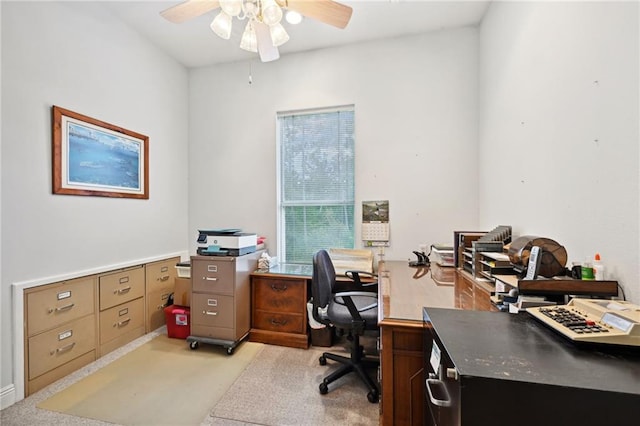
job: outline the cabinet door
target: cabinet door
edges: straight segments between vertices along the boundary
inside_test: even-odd
[[[425,382],[424,371],[423,336],[422,323],[415,326],[381,326],[382,352],[381,358],[382,380],[382,425],[396,426],[411,425],[423,425],[424,402],[424,386]]]

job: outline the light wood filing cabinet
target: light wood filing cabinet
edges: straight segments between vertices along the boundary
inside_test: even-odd
[[[303,277],[284,277],[275,275],[271,276],[266,274],[261,276],[252,275],[252,325],[250,339],[252,341],[306,349],[309,345],[309,339],[307,329],[307,315],[306,306],[308,298],[308,290],[307,279]]]
[[[202,338],[206,343],[208,338],[213,343],[225,345],[230,353],[238,342],[244,339],[248,334],[250,326],[250,288],[249,275],[257,266],[257,261],[262,251],[237,257],[225,256],[192,256],[191,261],[191,280],[192,284],[191,303],[191,337]]]
[[[146,307],[145,330],[147,333],[155,330],[165,324],[164,308],[167,304],[170,294],[174,292],[174,285],[176,274],[176,264],[180,261],[179,257],[172,258],[151,263],[145,265],[145,283]]]
[[[145,282],[145,269],[143,265],[111,273],[100,275],[98,279],[100,312],[99,316],[100,328],[100,352],[101,356],[143,335],[145,330],[144,310]]]
[[[25,291],[25,387],[27,395],[31,394],[96,359],[96,332],[96,275],[76,279],[33,288]]]

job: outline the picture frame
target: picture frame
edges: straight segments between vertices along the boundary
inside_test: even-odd
[[[148,162],[149,140],[148,136],[56,106],[52,106],[52,134],[53,194],[145,199],[149,199],[149,166]]]

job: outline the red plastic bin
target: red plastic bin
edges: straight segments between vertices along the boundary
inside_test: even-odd
[[[164,308],[168,337],[175,338],[186,339],[190,334],[190,308],[176,305],[171,305]]]

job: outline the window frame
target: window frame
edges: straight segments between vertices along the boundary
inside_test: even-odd
[[[288,263],[295,263],[285,258],[286,249],[285,222],[285,216],[284,208],[288,206],[302,206],[306,205],[313,206],[320,205],[316,202],[310,201],[301,201],[293,203],[283,203],[283,196],[282,155],[282,148],[280,118],[299,115],[306,115],[349,111],[354,114],[353,133],[353,148],[355,157],[355,104],[347,104],[338,106],[313,108],[294,110],[281,111],[276,113],[276,223],[277,256],[280,261]],[[349,201],[341,200],[334,200],[330,203],[321,204],[328,206],[352,206],[353,214],[353,247],[355,247],[356,218],[355,185],[355,163],[354,165],[353,190],[353,200]],[[295,262],[301,264],[311,264],[312,258],[307,263]]]

